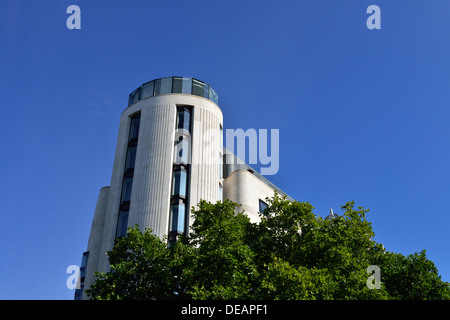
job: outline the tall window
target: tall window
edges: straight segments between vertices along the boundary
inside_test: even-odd
[[[169,224],[169,243],[175,242],[180,234],[186,233],[187,227],[189,223],[188,218],[189,214],[188,212],[189,205],[188,201],[189,187],[190,162],[191,142],[190,135],[192,123],[192,107],[186,106],[177,106],[177,116],[175,129],[176,131],[174,147],[174,161],[172,177],[172,185],[171,204]],[[183,82],[177,83],[174,78],[174,87],[176,84],[178,90],[183,90]]]
[[[188,131],[189,133],[190,131],[190,119],[191,115],[190,108],[186,107],[180,107],[178,108],[177,119],[177,129],[183,129]]]
[[[222,179],[223,177],[223,128],[221,124],[220,125],[220,140],[219,157],[219,179]]]
[[[116,238],[122,237],[126,236],[128,221],[129,210],[131,198],[133,179],[135,163],[137,151],[137,142],[139,133],[140,123],[140,112],[132,116],[130,120],[130,127],[127,152],[124,171],[124,176],[122,185],[122,189],[120,205],[116,229]]]
[[[86,270],[88,262],[89,255],[89,251],[83,253],[82,260],[79,272],[80,272],[79,277],[79,289],[75,289],[75,295],[74,300],[81,300],[82,298],[84,288],[84,284],[86,275]]]
[[[175,148],[174,153],[174,163],[177,164],[186,164],[186,165],[190,163],[190,153],[191,149],[190,147],[191,143],[191,139],[190,134],[180,134],[174,144]]]

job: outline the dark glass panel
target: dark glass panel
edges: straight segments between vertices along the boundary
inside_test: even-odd
[[[185,212],[185,205],[181,203],[176,205],[172,205],[171,210],[171,227],[170,231],[175,231],[181,234],[182,233],[184,232]]]
[[[173,177],[172,190],[172,195],[176,195],[184,197],[186,197],[187,179],[187,174],[186,169],[182,168],[179,169],[181,170],[174,171]]]
[[[126,236],[127,231],[128,219],[129,211],[125,210],[119,212],[118,225],[117,224],[116,238],[122,237]]]
[[[192,94],[195,95],[207,98],[209,98],[209,87],[207,84],[195,79],[193,79]]]
[[[164,78],[156,80],[155,81],[155,85],[154,93],[155,97],[156,95],[172,93],[172,77],[168,78]]]
[[[138,138],[140,123],[140,115],[138,116],[136,116],[131,119],[130,134],[129,140]]]
[[[130,201],[131,197],[132,186],[133,178],[131,177],[126,177],[123,182],[122,195],[121,201],[123,202],[126,201]]]
[[[259,201],[259,212],[261,213],[265,212],[264,211],[268,206],[264,201],[260,200]]]
[[[126,164],[125,171],[129,169],[134,169],[135,165],[136,156],[137,146],[135,145],[128,147],[128,150]]]
[[[188,131],[190,131],[191,112],[190,111],[188,108],[182,108],[178,110],[177,124],[177,128],[180,129],[184,129]]]
[[[143,85],[142,84],[141,95],[141,99],[142,99],[153,96],[154,94],[154,81],[152,81],[147,83]]]
[[[129,105],[130,105],[138,101],[140,97],[140,88],[137,89],[130,94],[129,99]]]

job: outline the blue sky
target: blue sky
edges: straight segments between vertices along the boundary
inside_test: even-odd
[[[267,177],[296,200],[311,202],[317,215],[326,216],[331,206],[336,213],[341,213],[340,206],[351,200],[370,210],[367,218],[372,222],[376,241],[383,243],[387,250],[409,254],[425,249],[445,281],[450,281],[450,88],[450,2],[442,0],[412,1],[317,0],[305,1],[217,1],[119,1],[51,0],[41,1],[8,0],[0,2],[0,105],[2,109],[0,120],[1,173],[0,258],[0,299],[73,299],[73,291],[66,288],[67,266],[81,263],[81,254],[85,250],[99,189],[110,183],[120,114],[125,109],[129,93],[142,83],[155,78],[176,75],[198,78],[212,85],[219,94],[219,103],[224,115],[224,128],[280,129],[280,168],[278,174]],[[66,9],[71,3],[81,7],[81,30],[68,30]],[[381,7],[381,30],[368,30],[366,9],[371,3]]]

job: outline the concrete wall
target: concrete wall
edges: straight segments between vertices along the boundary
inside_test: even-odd
[[[222,124],[222,113],[217,110],[212,110],[205,105],[198,104],[194,111],[194,123],[192,135],[192,163],[191,168],[190,205],[195,207],[199,203],[201,199],[206,200],[211,202],[215,202],[219,200],[219,188],[221,164],[221,151],[222,153],[220,134],[220,127]]]
[[[88,263],[86,269],[85,288],[87,288],[91,285],[94,280],[93,276],[94,272],[98,270],[98,265],[99,257],[101,254],[100,250],[103,238],[104,224],[105,222],[106,212],[109,196],[110,187],[104,187],[100,190],[95,210],[93,221],[91,227],[87,249],[89,253]],[[83,298],[86,298],[85,294]]]
[[[193,107],[193,124],[191,136],[192,142],[192,161],[191,165],[189,207],[194,206],[202,199],[214,202],[219,199],[219,178],[221,146],[220,141],[220,129],[223,119],[222,113],[218,106],[209,100],[201,97],[184,94],[167,94],[144,99],[128,107],[121,115],[108,201],[106,206],[104,226],[99,252],[97,271],[109,271],[109,261],[105,253],[112,249],[116,232],[130,127],[130,117],[137,112],[141,112],[140,124],[128,222],[128,227],[133,227],[136,223],[142,230],[147,227],[151,228],[155,234],[161,237],[168,233],[172,176],[172,170],[174,159],[174,149],[175,127],[177,105],[187,105]],[[91,263],[89,258],[88,265],[92,270]]]
[[[245,212],[249,217],[252,222],[259,222],[260,218],[258,214],[259,210],[259,201],[260,199],[267,203],[265,199],[267,197],[272,197],[275,190],[262,181],[249,170],[243,169],[239,169],[232,172],[224,181],[224,198],[228,199],[242,205],[239,210],[245,210]]]
[[[173,144],[176,113],[176,106],[166,101],[154,101],[152,100],[145,100],[138,104],[141,108],[141,119],[133,181],[128,222],[128,227],[134,227],[137,223],[142,231],[146,227],[151,228],[155,234],[161,237],[167,233],[169,207],[173,157]],[[129,114],[125,112],[125,117]]]

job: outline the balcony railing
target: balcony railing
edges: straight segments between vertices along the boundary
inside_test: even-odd
[[[129,106],[141,100],[146,98],[163,94],[179,93],[195,95],[206,98],[218,105],[218,95],[212,87],[206,83],[194,78],[180,77],[167,77],[153,80],[143,84],[129,95],[129,100],[128,104]]]

